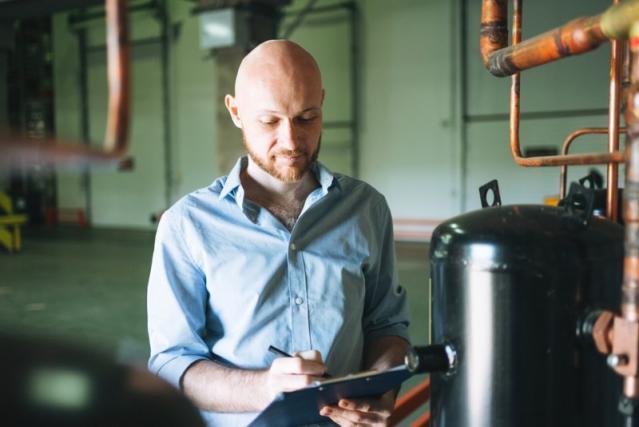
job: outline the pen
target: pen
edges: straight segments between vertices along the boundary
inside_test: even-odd
[[[270,345],[268,349],[270,352],[283,357],[295,357],[290,354],[274,346]],[[323,378],[332,378],[329,374],[325,372],[325,373],[320,376]]]

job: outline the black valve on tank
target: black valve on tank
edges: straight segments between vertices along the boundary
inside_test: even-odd
[[[452,345],[448,344],[434,344],[436,345],[410,347],[405,358],[405,363],[413,374],[417,374],[437,372],[452,372],[456,366],[457,360],[457,353]]]

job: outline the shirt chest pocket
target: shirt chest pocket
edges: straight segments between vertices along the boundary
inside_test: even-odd
[[[240,312],[255,312],[266,303],[272,304],[281,298],[282,288],[281,284],[285,273],[285,265],[282,259],[276,255],[269,255],[256,251],[236,251],[227,251],[225,255],[216,257],[208,264],[206,273],[207,281],[206,285],[210,296],[210,305],[212,310],[217,313],[223,315],[227,313],[231,316]]]
[[[332,318],[334,322],[348,324],[350,319],[360,322],[363,314],[366,289],[364,274],[360,263],[350,262],[348,258],[334,259],[327,259],[323,257],[318,257],[314,259],[305,257],[309,298],[312,311],[319,313],[328,320]]]

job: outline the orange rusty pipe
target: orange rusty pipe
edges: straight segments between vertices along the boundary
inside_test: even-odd
[[[482,0],[480,50],[484,64],[493,75],[503,77],[568,56],[585,53],[596,48],[609,39],[623,38],[627,34],[630,24],[639,18],[639,0],[628,0],[621,4],[612,6],[602,14],[590,17],[578,18],[562,26],[512,46],[507,47],[505,41],[507,32],[505,28],[507,9],[506,1]]]
[[[61,165],[71,165],[78,168],[87,165],[103,165],[112,167],[117,166],[127,153],[130,110],[129,56],[126,0],[106,0],[108,77],[109,91],[107,127],[102,150],[95,149],[83,144],[52,139],[44,140],[30,140],[22,135],[0,135],[0,167],[7,168],[21,167],[26,164],[43,163],[53,163]]]
[[[595,134],[608,134],[608,128],[582,128],[574,131],[566,137],[562,146],[561,154],[563,155],[568,154],[570,147],[574,141],[579,137],[584,135]],[[566,196],[567,178],[567,166],[563,164],[560,168],[560,199],[562,199]],[[627,128],[623,127],[618,129],[618,132],[625,133],[626,129]]]
[[[410,427],[428,427],[430,424],[430,412],[425,412],[410,425]]]
[[[587,165],[615,163],[620,163],[624,161],[623,153],[619,152],[607,153],[591,153],[575,155],[543,156],[524,158],[521,153],[519,134],[520,92],[520,74],[516,73],[512,77],[510,104],[510,139],[511,153],[516,164],[525,167],[537,167],[571,165]],[[521,9],[521,0],[514,0],[513,3],[512,46],[517,46],[521,39],[521,22],[522,18]]]
[[[397,400],[392,414],[389,420],[389,425],[392,426],[396,425],[407,417],[430,399],[430,379],[427,378],[421,383],[407,392]]]

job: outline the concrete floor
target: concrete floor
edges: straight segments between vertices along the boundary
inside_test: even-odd
[[[0,253],[0,331],[39,336],[46,336],[83,345],[112,355],[118,361],[133,364],[145,364],[148,356],[148,345],[146,329],[146,288],[154,238],[154,232],[127,230],[82,229],[68,228],[25,230],[23,252],[15,254]],[[407,289],[411,321],[411,335],[414,344],[427,344],[429,323],[427,243],[398,242],[397,249],[400,282]],[[417,384],[423,377],[411,379],[403,388],[404,391]]]

